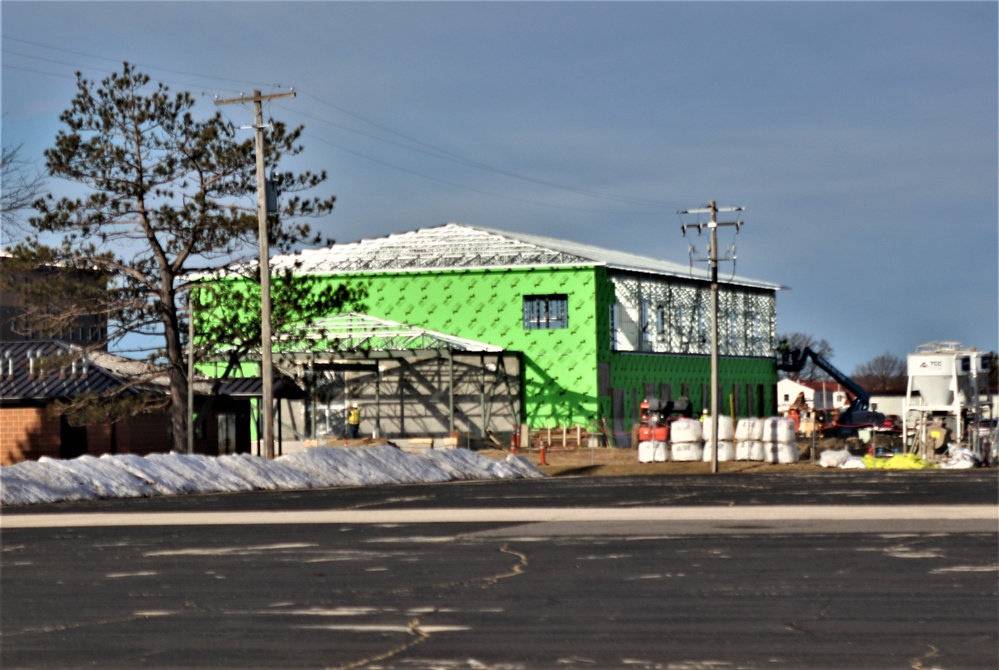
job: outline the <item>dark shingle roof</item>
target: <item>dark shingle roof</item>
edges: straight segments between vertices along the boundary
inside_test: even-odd
[[[60,341],[0,343],[0,400],[32,400],[69,398],[87,393],[102,393],[122,386],[124,381],[102,367],[95,364],[79,350]]]

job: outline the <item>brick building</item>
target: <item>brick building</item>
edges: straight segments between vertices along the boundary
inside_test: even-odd
[[[165,393],[165,389],[154,377],[136,386],[134,376],[145,364],[105,353],[84,355],[80,350],[65,342],[6,342],[0,345],[0,466],[45,457],[68,459],[85,454],[130,453],[142,455],[172,450],[169,414],[165,411],[139,414],[117,422],[103,422],[80,426],[72,425],[60,410],[60,403],[87,394],[103,394],[118,391],[127,395]],[[224,394],[215,397],[194,438],[194,452],[211,455],[250,452],[250,403],[248,399]],[[207,383],[201,383],[196,389],[200,401],[211,391]]]

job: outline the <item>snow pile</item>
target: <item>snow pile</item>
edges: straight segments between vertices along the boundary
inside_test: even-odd
[[[168,454],[83,456],[72,460],[60,460],[47,457],[0,468],[0,505],[19,505],[66,501],[264,490],[276,490],[493,479],[534,478],[545,476],[525,459],[511,454],[503,462],[462,449],[430,451],[420,455],[409,454],[390,446],[358,448],[314,448],[272,460],[246,454],[217,457],[172,453]]]

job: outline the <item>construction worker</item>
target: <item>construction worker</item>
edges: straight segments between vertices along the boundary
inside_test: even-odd
[[[782,365],[790,362],[791,349],[790,345],[786,339],[784,339],[779,343],[778,350]]]
[[[707,419],[709,415],[709,410],[706,408],[704,408],[700,417],[700,421],[703,425]]]
[[[359,437],[360,411],[356,404],[352,404],[349,408],[347,416],[348,430],[348,435],[350,439],[356,439]]]

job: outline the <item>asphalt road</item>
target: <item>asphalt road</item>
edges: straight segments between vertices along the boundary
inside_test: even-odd
[[[593,479],[579,478],[92,502],[3,509],[0,668],[379,668],[383,670],[582,668],[939,668],[999,668],[999,513],[996,469],[956,472],[866,473]]]

